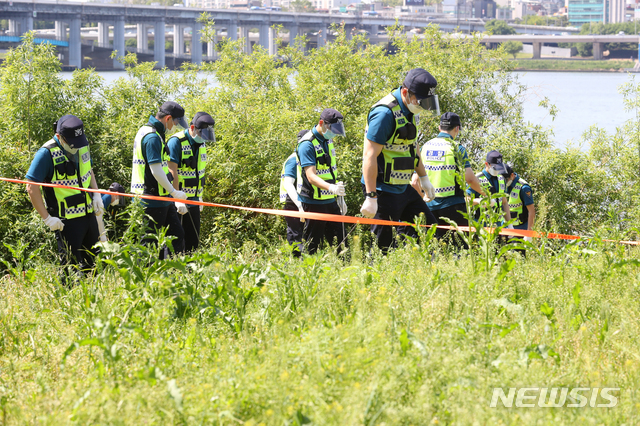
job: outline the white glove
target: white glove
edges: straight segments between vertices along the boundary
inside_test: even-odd
[[[337,200],[337,203],[340,209],[341,215],[346,215],[347,211],[347,206],[343,196],[339,196]]]
[[[182,191],[178,190],[175,190],[170,193],[170,194],[173,198],[182,200],[186,200],[188,197],[186,193]]]
[[[188,211],[187,205],[183,203],[177,202],[175,202],[175,205],[179,214],[182,215],[186,214]]]
[[[509,229],[513,230],[514,228],[512,224],[509,224],[507,227],[507,229]]]
[[[378,207],[378,202],[377,198],[371,198],[367,197],[360,210],[361,214],[366,218],[372,218],[376,215]]]
[[[97,216],[101,216],[104,212],[104,205],[101,196],[101,194],[97,193],[93,193],[92,203],[93,207],[94,214]]]
[[[301,203],[298,205],[297,205],[299,212],[303,213],[305,212],[303,208]],[[300,222],[304,223],[305,222],[305,218],[300,217]]]
[[[497,199],[495,198],[490,198],[490,206],[493,207],[496,205],[497,201]]]
[[[44,223],[49,227],[51,231],[62,231],[64,227],[64,224],[61,219],[49,215],[45,220],[44,218]]]
[[[436,193],[435,188],[431,183],[429,179],[428,175],[426,175],[419,178],[421,187],[426,194],[424,198],[425,201],[431,201],[435,199],[436,197]]]
[[[204,207],[205,206],[201,205],[199,207],[200,212],[202,212]],[[199,201],[202,202],[203,202],[203,197],[199,197]]]
[[[328,189],[331,193],[339,196],[343,196],[346,195],[346,191],[343,182],[339,182],[336,184],[330,184]]]
[[[107,242],[108,240],[106,235],[105,234],[101,234],[103,235],[100,235],[99,241],[102,242]]]
[[[524,239],[524,241],[531,243],[532,241],[532,237],[528,236],[525,236]]]

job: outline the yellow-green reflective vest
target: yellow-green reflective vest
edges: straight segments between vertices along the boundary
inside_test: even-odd
[[[421,158],[430,181],[435,188],[436,194],[436,198],[443,198],[457,195],[464,196],[463,190],[457,182],[455,174],[457,169],[456,158],[456,151],[457,147],[453,139],[449,138],[435,138],[425,143],[421,150]],[[459,168],[463,174],[464,167]]]
[[[523,214],[525,209],[520,193],[523,186],[529,184],[523,179],[518,177],[514,185],[509,194],[508,202],[509,204],[509,209],[511,213],[511,218],[517,220],[512,224],[515,226],[523,224],[525,219],[528,219],[528,209],[526,215]]]
[[[479,172],[481,173],[476,174],[482,187],[486,188],[488,193],[493,194],[494,189],[489,180],[485,175],[484,172]],[[506,187],[505,186],[505,181],[502,175],[497,176],[499,189],[497,193],[503,195],[501,196],[506,196],[505,191]],[[496,198],[496,206],[501,208],[502,204],[502,198]]]
[[[141,144],[144,137],[152,133],[156,133],[163,140],[154,127],[146,125],[140,128],[136,135],[134,142],[131,187],[131,192],[135,194],[146,194],[158,196],[165,196],[169,194],[165,188],[156,181],[152,188],[145,180],[145,173],[148,167],[143,154]],[[162,167],[170,182],[172,181],[172,176],[168,167],[168,163],[170,159],[169,153],[165,144],[163,142],[162,159]],[[147,173],[151,175],[150,168]]]
[[[386,184],[395,185],[401,185],[410,184],[412,175],[418,163],[417,150],[416,151],[417,130],[415,126],[415,114],[410,122],[406,117],[405,117],[397,100],[393,94],[388,94],[374,105],[370,111],[379,106],[386,106],[392,111],[395,121],[395,129],[391,137],[386,143],[377,159],[378,165],[378,181]],[[365,130],[365,139],[368,128],[368,121]],[[411,128],[409,138],[407,138],[407,131]]]
[[[88,146],[83,147],[78,150],[78,167],[72,162],[67,157],[63,150],[57,145],[56,141],[52,139],[42,146],[48,149],[51,155],[54,167],[51,183],[64,186],[75,187],[89,188],[91,181],[91,159]],[[93,213],[93,209],[91,193],[69,188],[45,188],[45,196],[48,206],[52,207],[51,204],[55,203],[57,208],[48,209],[49,213],[53,213],[63,219],[72,219],[84,216],[88,213]]]
[[[286,165],[290,159],[295,158],[296,160],[296,164],[299,165],[299,163],[296,156],[296,152],[293,152],[287,159],[283,164],[280,178],[279,201],[281,203],[286,203],[288,194],[284,186],[285,172]],[[298,179],[296,179],[296,185],[298,192],[301,185],[297,183],[301,181]]]
[[[195,157],[194,158],[193,148],[188,139],[187,134],[188,130],[185,130],[175,135],[181,144],[181,161],[178,166],[179,188],[190,197],[201,197],[203,193],[205,178],[205,172],[207,161],[206,146],[201,144]]]
[[[315,150],[316,158],[316,174],[322,179],[331,184],[336,184],[337,167],[336,156],[333,141],[329,140],[327,144],[329,152],[325,152],[321,144],[316,138],[311,131],[301,138],[296,150],[298,193],[304,197],[316,200],[324,200],[333,199],[337,196],[327,190],[321,189],[311,184],[302,169],[298,153],[298,149],[301,143],[308,141],[312,143]]]

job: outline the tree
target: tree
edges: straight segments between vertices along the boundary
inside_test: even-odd
[[[522,50],[523,48],[523,43],[518,41],[509,40],[501,44],[502,47],[505,52],[509,54],[513,55],[513,58],[516,59],[516,54]]]
[[[300,13],[304,13],[315,12],[315,9],[312,4],[309,0],[295,0],[290,3],[290,9],[291,9],[295,12]]]
[[[485,31],[491,35],[508,35],[515,34],[516,30],[512,27],[508,25],[505,21],[497,20],[491,20],[485,23]]]

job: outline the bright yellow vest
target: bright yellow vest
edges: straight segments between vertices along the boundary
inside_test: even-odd
[[[54,167],[54,171],[51,183],[64,186],[75,187],[90,188],[92,165],[88,146],[78,149],[78,169],[71,163],[75,172],[73,175],[66,175],[66,163],[70,161],[62,150],[53,139],[42,146],[48,149],[51,155]],[[53,197],[47,197],[50,201],[54,198],[57,205],[58,212],[58,216],[63,219],[72,219],[84,216],[88,213],[93,213],[93,209],[91,193],[69,188],[53,188]]]
[[[447,138],[434,138],[427,142],[421,149],[421,158],[430,181],[435,188],[436,198],[443,198],[457,195],[464,196],[462,190],[456,180],[455,174],[457,169],[455,151],[457,148],[453,139]]]
[[[179,188],[190,197],[201,197],[203,193],[205,178],[205,172],[207,161],[206,147],[204,144],[200,145],[195,162],[195,167],[194,169],[192,161],[193,155],[193,149],[188,139],[187,134],[188,130],[185,130],[173,136],[178,138],[178,140],[181,144],[181,161],[178,166]]]
[[[404,115],[397,100],[393,94],[388,94],[374,105],[370,111],[379,106],[386,106],[392,111],[396,125],[394,132],[383,148],[381,153],[378,157],[378,180],[391,185],[401,185],[410,184],[412,175],[418,163],[416,152],[417,129],[416,136],[412,139],[402,139],[399,133],[401,129],[411,123],[415,127],[415,114],[410,122]],[[365,139],[368,128],[368,121],[365,130]]]
[[[336,156],[333,141],[329,139],[328,144],[329,153],[325,153],[320,142],[316,138],[311,131],[301,138],[299,144],[308,141],[312,142],[316,155],[316,174],[330,184],[336,184],[337,167]],[[333,199],[337,196],[327,190],[321,189],[311,184],[304,173],[300,164],[300,158],[296,147],[297,167],[297,179],[298,185],[297,190],[299,194],[307,198],[318,200],[324,200]]]
[[[516,226],[522,224],[521,216],[524,210],[524,206],[522,198],[520,197],[520,193],[523,186],[529,184],[523,179],[518,177],[518,179],[509,194],[508,201],[512,219],[516,219],[513,225]]]
[[[134,141],[133,154],[132,176],[131,183],[131,192],[135,194],[148,194],[161,196],[165,196],[169,194],[165,188],[156,182],[156,188],[148,188],[145,181],[145,173],[147,165],[142,152],[141,144],[144,137],[151,133],[156,133],[162,139],[154,127],[146,125],[141,127],[137,133]],[[162,164],[163,170],[171,183],[172,177],[168,165],[170,158],[168,150],[165,145],[162,151]]]

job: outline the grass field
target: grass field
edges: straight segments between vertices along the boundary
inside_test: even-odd
[[[547,59],[526,59],[519,56],[516,60],[516,70],[537,70],[580,71],[623,71],[628,68],[633,68],[635,61],[616,59],[605,60],[573,59],[569,60]],[[530,58],[532,54],[521,54],[526,55]]]
[[[640,421],[638,391],[640,383],[639,265],[638,250],[603,244],[566,245],[544,242],[524,258],[513,252],[495,263],[492,247],[474,257],[446,255],[438,246],[409,245],[384,257],[361,252],[356,239],[351,259],[345,263],[330,252],[296,261],[275,248],[263,249],[249,244],[239,252],[202,253],[191,259],[146,265],[144,253],[131,249],[104,256],[95,278],[82,280],[71,291],[55,285],[56,267],[42,262],[17,268],[0,280],[0,422],[4,425],[114,424],[329,425],[524,424],[636,424]],[[494,387],[551,387],[620,388],[614,408],[519,408],[489,407]]]

